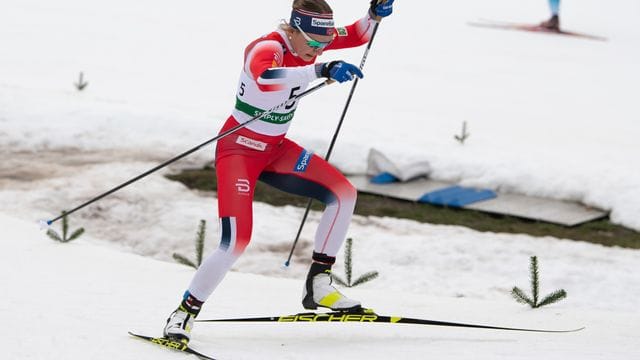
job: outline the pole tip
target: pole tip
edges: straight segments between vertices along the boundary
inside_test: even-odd
[[[284,270],[288,270],[288,269],[290,262],[288,259],[283,265],[282,268]]]
[[[52,223],[52,221],[50,220],[38,220],[38,224],[39,224],[41,230],[45,230],[49,228]]]

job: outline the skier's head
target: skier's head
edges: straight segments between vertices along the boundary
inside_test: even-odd
[[[324,0],[294,0],[292,6],[294,8],[321,13],[333,13],[332,9],[328,3]]]
[[[293,2],[291,15],[289,23],[282,25],[296,54],[306,61],[310,61],[316,56],[321,54],[323,50],[334,38],[334,29],[333,12],[331,8],[325,0],[294,0]]]

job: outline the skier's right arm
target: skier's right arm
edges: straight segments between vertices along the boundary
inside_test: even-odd
[[[245,67],[244,71],[255,81],[259,89],[264,92],[279,91],[287,88],[287,84],[294,83],[307,83],[319,78],[315,64],[298,67],[282,67],[284,56],[282,46],[279,42],[271,40],[263,40],[254,44],[252,48],[247,51],[245,59]]]

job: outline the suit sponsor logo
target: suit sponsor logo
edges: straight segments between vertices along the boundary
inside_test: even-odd
[[[244,146],[249,148],[261,151],[265,151],[267,147],[267,144],[263,142],[255,140],[242,136],[238,136],[236,143]]]
[[[250,183],[248,179],[237,179],[235,186],[236,186],[239,195],[243,195],[246,196],[249,194],[250,190]]]
[[[296,172],[304,172],[306,171],[310,161],[313,154],[313,153],[306,150],[303,150],[294,168],[295,173]]]

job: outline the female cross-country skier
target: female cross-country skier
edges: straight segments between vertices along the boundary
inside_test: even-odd
[[[327,308],[341,311],[360,310],[360,303],[343,295],[331,285],[330,271],[345,237],[355,205],[357,191],[340,172],[327,162],[285,137],[297,106],[296,102],[251,123],[218,141],[216,150],[215,165],[218,182],[218,205],[221,228],[220,245],[201,265],[195,274],[179,306],[168,318],[164,331],[166,337],[188,343],[194,320],[203,305],[250,242],[252,229],[252,204],[255,185],[258,180],[284,191],[317,199],[326,205],[315,235],[312,261],[303,290],[302,304],[305,309]],[[367,43],[372,35],[376,17],[385,17],[392,13],[393,0],[382,1],[372,0],[367,15],[349,26],[338,28],[334,26],[332,8],[323,0],[294,0],[289,22],[284,22],[278,29],[251,42],[245,49],[243,66],[238,84],[234,109],[222,128],[223,132],[246,121],[263,112],[285,102],[305,90],[311,81],[324,78],[342,82],[364,77],[358,67],[345,61],[315,62],[317,57],[325,51],[356,47]]]

